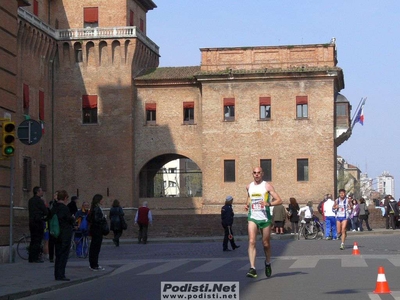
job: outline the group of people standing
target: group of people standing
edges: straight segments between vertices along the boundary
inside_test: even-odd
[[[89,250],[89,268],[94,271],[101,271],[106,269],[99,265],[99,256],[104,235],[106,235],[105,228],[109,228],[114,234],[113,242],[117,248],[119,245],[119,240],[123,232],[127,227],[124,217],[124,212],[117,199],[114,200],[109,214],[110,226],[108,224],[107,217],[103,210],[104,202],[104,197],[100,194],[95,194],[89,206],[88,202],[82,202],[82,208],[78,210],[77,203],[78,197],[72,197],[70,203],[68,193],[64,190],[60,190],[55,193],[53,198],[47,206],[43,198],[43,189],[37,186],[33,188],[33,197],[28,201],[29,221],[29,227],[31,238],[29,249],[29,263],[43,263],[41,252],[48,255],[50,262],[54,262],[54,274],[55,280],[64,281],[69,281],[70,279],[66,277],[65,272],[70,250],[73,232],[75,229],[75,239],[78,241],[82,235],[90,234],[91,240]],[[146,203],[138,209],[135,218],[135,224],[139,224],[139,242],[147,243],[147,226],[152,223],[152,214]],[[49,220],[56,214],[59,226],[59,233],[58,237],[50,235]],[[77,253],[81,253],[83,245],[77,243]],[[86,231],[81,225],[87,221],[88,225]],[[46,241],[42,249],[42,244],[43,238]]]

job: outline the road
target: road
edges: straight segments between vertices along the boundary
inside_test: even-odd
[[[245,241],[240,242],[242,247],[234,251],[223,252],[221,243],[212,242],[202,243],[173,243],[169,244],[123,245],[118,248],[111,246],[103,246],[100,258],[100,264],[116,268],[113,272],[99,279],[38,295],[29,297],[24,299],[133,299],[148,300],[161,299],[161,282],[185,282],[193,284],[197,282],[239,282],[240,299],[306,299],[311,300],[328,299],[400,299],[400,283],[398,276],[400,269],[400,235],[368,235],[349,237],[347,241],[347,247],[344,251],[339,250],[340,242],[320,240],[272,240],[273,275],[270,279],[264,276],[261,243],[257,249],[257,264],[258,278],[254,279],[245,276],[249,267],[247,255],[247,245]],[[380,266],[384,267],[385,277],[392,294],[373,294],[377,284],[378,269]],[[80,259],[74,259],[68,262],[67,269],[83,263]],[[358,244],[360,256],[352,255],[354,241]]]

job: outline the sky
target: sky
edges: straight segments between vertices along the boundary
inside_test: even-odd
[[[371,178],[375,178],[385,171],[389,172],[395,179],[395,195],[400,196],[400,160],[398,154],[400,131],[399,103],[400,85],[399,77],[400,63],[400,0],[385,0],[381,2],[360,0],[342,1],[318,0],[203,0],[153,0],[157,8],[147,13],[147,36],[160,47],[160,67],[199,66],[201,61],[200,48],[294,45],[329,43],[332,37],[336,38],[338,65],[344,72],[345,88],[340,91],[352,104],[352,117],[361,99],[367,98],[364,108],[364,125],[357,123],[349,140],[338,147],[338,155],[342,156],[348,163],[356,166]]]

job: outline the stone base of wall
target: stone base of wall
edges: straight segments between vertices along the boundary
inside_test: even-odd
[[[165,214],[156,210],[152,210],[154,220],[153,225],[149,227],[149,238],[154,237],[160,238],[167,237],[198,237],[223,236],[223,229],[221,225],[220,214],[191,214],[187,215],[183,214],[172,214],[172,211]],[[27,215],[26,210],[25,213],[21,212],[16,213],[14,217],[14,241],[16,241],[21,237],[23,233],[29,234]],[[123,234],[122,238],[136,239],[138,235],[138,226],[134,224],[134,217],[137,210],[132,210],[124,209],[125,217],[128,224],[128,229]],[[370,211],[369,222],[372,229],[385,228],[385,218],[382,217],[381,210],[370,206]],[[236,214],[234,219],[233,230],[235,235],[247,235],[247,216],[244,214]],[[286,232],[290,232],[290,222],[286,221],[285,228]],[[111,232],[106,238],[113,238]],[[316,216],[321,217],[317,212]],[[107,215],[109,211],[105,211]]]

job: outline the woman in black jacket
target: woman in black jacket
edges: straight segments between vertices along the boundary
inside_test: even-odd
[[[114,234],[114,238],[113,241],[116,247],[119,247],[119,240],[122,234],[123,230],[122,222],[122,218],[124,218],[124,213],[119,201],[116,198],[113,202],[112,206],[109,213],[110,225],[110,230],[112,230]]]
[[[55,280],[65,281],[69,281],[71,279],[66,278],[65,273],[66,266],[68,259],[70,249],[73,227],[75,220],[74,216],[70,212],[67,206],[68,198],[68,193],[64,190],[59,190],[57,196],[57,202],[53,204],[52,211],[51,209],[52,215],[57,214],[60,230],[60,234],[55,240],[55,257],[54,272]]]
[[[233,222],[234,213],[232,207],[233,197],[231,196],[227,196],[226,198],[225,205],[222,207],[221,212],[221,223],[224,229],[223,251],[230,251],[228,248],[228,239],[230,242],[231,246],[233,250],[240,247],[239,245],[236,245],[233,236],[232,226]]]
[[[291,223],[291,226],[292,230],[291,234],[297,234],[299,230],[299,226],[298,221],[299,223],[299,217],[298,212],[300,208],[295,198],[291,197],[290,199],[290,203],[287,210],[288,210],[288,217]]]
[[[103,226],[107,221],[101,207],[103,203],[103,196],[97,193],[93,198],[91,205],[90,214],[90,226],[91,242],[89,252],[89,257],[90,269],[94,271],[99,271],[106,270],[101,266],[99,266],[98,261],[99,255],[101,248],[103,237]]]

